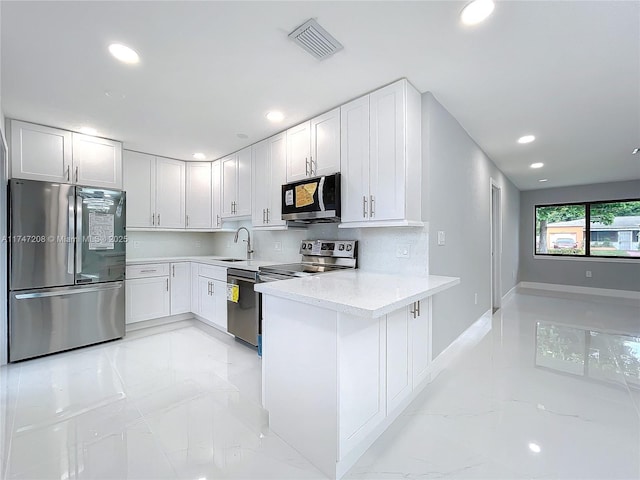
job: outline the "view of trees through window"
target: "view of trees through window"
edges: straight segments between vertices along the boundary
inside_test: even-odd
[[[582,256],[630,257],[640,259],[640,200],[618,201],[536,206],[535,211],[536,228],[535,233],[535,254]]]

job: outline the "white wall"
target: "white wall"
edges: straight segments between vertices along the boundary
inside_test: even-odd
[[[565,259],[534,257],[534,205],[544,204],[640,198],[640,180],[633,181],[618,182],[526,191],[521,193],[520,256],[521,272],[520,281],[570,285],[599,288],[640,291],[640,261],[623,263],[615,260],[575,259]],[[592,271],[592,278],[586,278],[586,270]]]
[[[433,297],[433,355],[437,355],[491,307],[491,231],[490,218],[491,178],[501,187],[502,203],[502,296],[517,283],[518,263],[520,192],[480,148],[451,114],[429,92],[422,95],[422,115],[423,189],[423,218],[429,221],[430,230],[429,253],[429,274],[461,277],[461,284]],[[445,231],[446,241],[444,246],[437,246],[437,231]],[[478,303],[473,302],[477,292]]]
[[[175,232],[136,232],[128,231],[126,251],[127,259],[148,258],[152,257],[177,256],[214,255],[215,233]]]

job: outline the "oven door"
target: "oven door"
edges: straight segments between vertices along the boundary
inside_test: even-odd
[[[322,221],[327,222],[340,220],[340,173],[318,177],[283,185],[281,194],[282,208],[282,219],[292,221]]]

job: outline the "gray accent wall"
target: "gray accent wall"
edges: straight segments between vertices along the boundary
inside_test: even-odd
[[[423,220],[429,222],[429,274],[460,277],[461,284],[433,297],[433,352],[434,358],[454,341],[459,335],[491,308],[491,224],[490,220],[491,178],[500,187],[502,199],[502,247],[501,258],[502,296],[515,286],[518,278],[519,258],[518,250],[519,234],[520,192],[481,149],[451,114],[428,92],[422,95],[422,136],[423,174]],[[437,231],[445,231],[445,246],[437,246]],[[477,292],[477,305],[474,299]]]
[[[568,285],[575,286],[634,291],[640,291],[640,261],[626,261],[587,259],[561,259],[541,257],[534,257],[534,205],[561,203],[640,198],[640,179],[632,181],[607,183],[525,191],[521,193],[520,212],[521,227],[520,248],[520,281]],[[592,278],[586,278],[586,270],[592,271]]]

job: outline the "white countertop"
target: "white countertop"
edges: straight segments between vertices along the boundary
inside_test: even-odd
[[[434,276],[413,276],[367,272],[359,270],[349,270],[293,279],[256,284],[255,290],[267,295],[271,295],[341,312],[372,318],[379,317],[411,303],[442,291],[460,283],[460,279],[456,277]]]
[[[245,260],[234,262],[221,261],[230,256],[226,256],[204,255],[206,256],[190,256],[168,257],[140,258],[126,260],[126,265],[135,265],[153,263],[193,262],[231,268],[237,268],[245,270],[258,271],[260,266],[266,266],[278,264],[283,262],[259,260]]]

